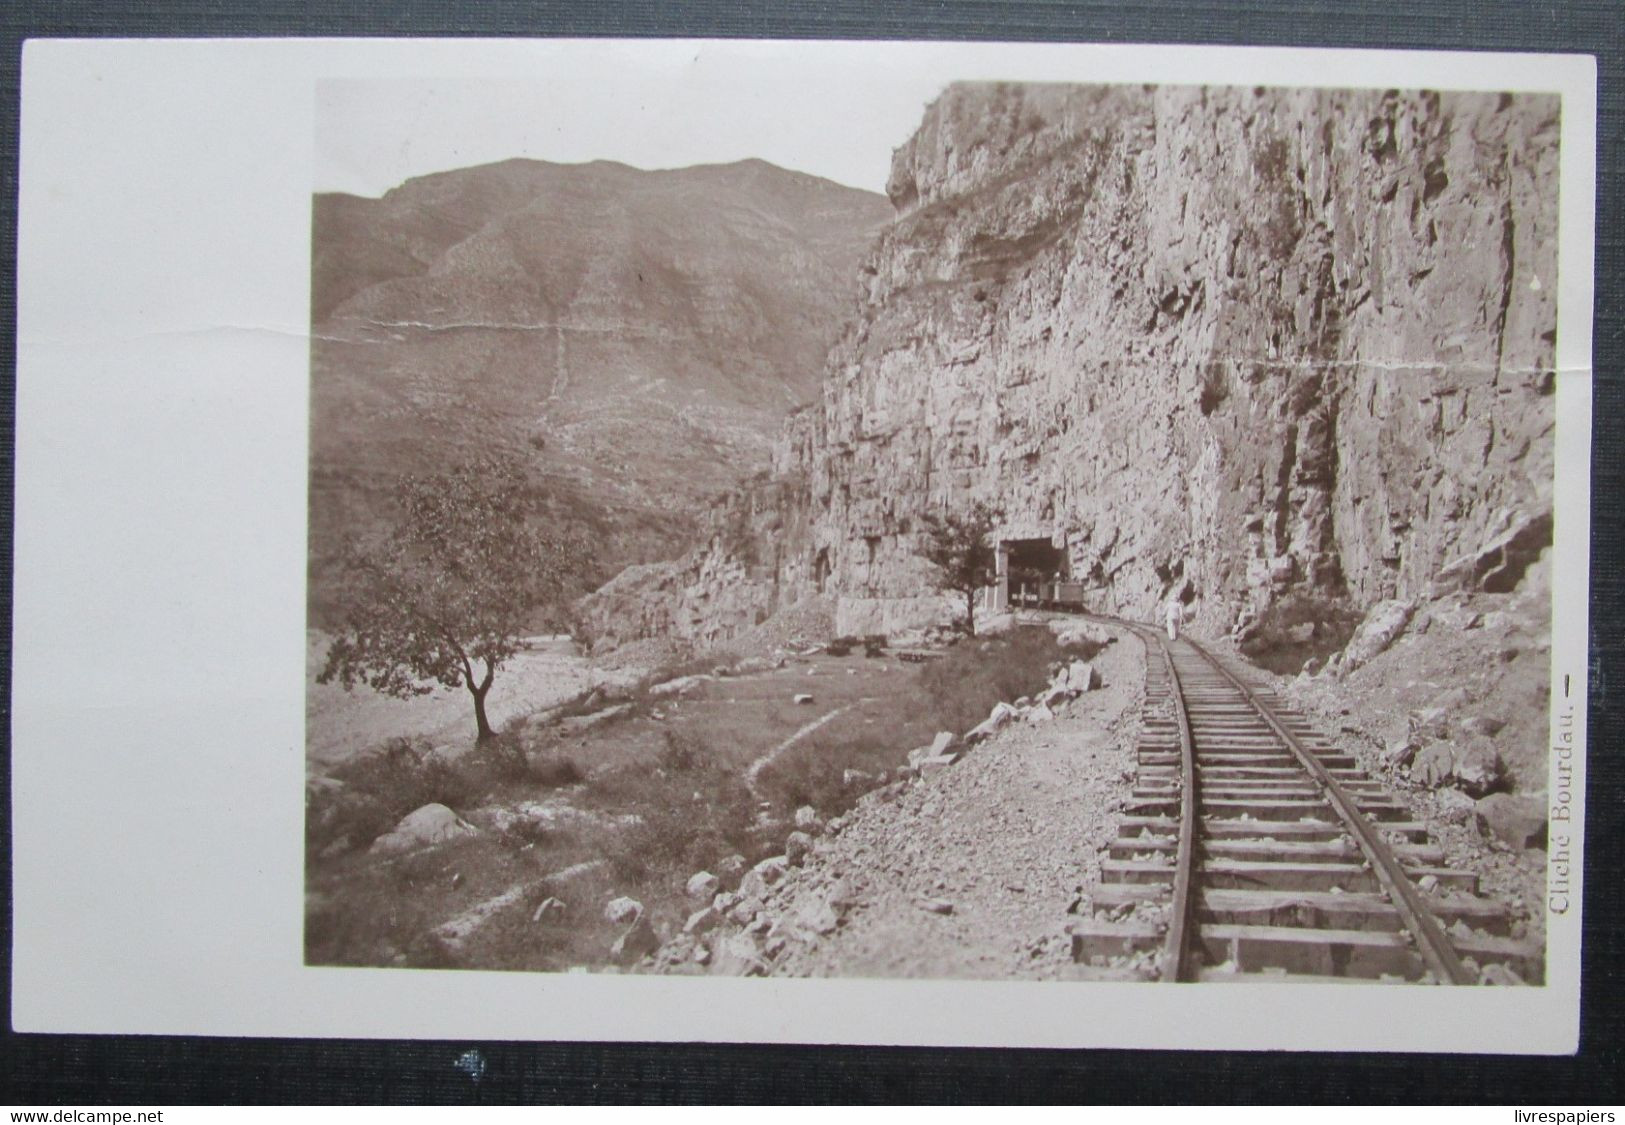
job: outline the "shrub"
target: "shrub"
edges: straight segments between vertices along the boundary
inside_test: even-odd
[[[1100,651],[1096,645],[1061,647],[1052,631],[1043,627],[1022,627],[1000,636],[954,646],[943,658],[923,666],[918,674],[922,709],[940,723],[940,728],[962,732],[982,721],[997,703],[1036,693],[1048,683],[1053,665],[1067,659],[1088,659]]]
[[[669,729],[664,731],[664,746],[657,756],[657,762],[662,769],[672,772],[685,772],[711,768],[715,762],[711,750],[696,737],[684,732]]]
[[[539,755],[529,762],[529,777],[546,788],[560,788],[579,783],[585,779],[585,773],[574,759],[566,755],[554,753]]]

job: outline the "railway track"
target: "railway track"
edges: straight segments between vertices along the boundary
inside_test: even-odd
[[[1511,919],[1505,907],[1478,895],[1476,875],[1451,868],[1427,831],[1386,788],[1267,689],[1249,682],[1188,637],[1171,643],[1156,629],[1113,619],[1145,639],[1147,713],[1137,749],[1138,765],[1132,799],[1102,869],[1100,884],[1079,902],[1071,929],[1074,958],[1084,976],[1188,982],[1366,981],[1476,984],[1490,965],[1502,965],[1522,980],[1539,980],[1540,954],[1508,936]]]

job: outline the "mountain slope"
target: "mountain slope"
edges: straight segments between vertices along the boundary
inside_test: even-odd
[[[606,162],[570,166],[519,160],[416,178],[377,199],[318,194],[313,204],[311,602],[316,620],[330,616],[332,564],[345,536],[372,528],[386,515],[388,485],[400,472],[420,472],[492,448],[524,453],[557,513],[591,531],[599,556],[579,577],[584,589],[630,564],[679,553],[703,499],[770,462],[772,438],[786,412],[814,397],[825,353],[853,296],[858,260],[892,209],[884,198],[756,161],[651,172]]]

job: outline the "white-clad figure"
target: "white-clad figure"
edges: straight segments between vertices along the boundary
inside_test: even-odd
[[[1179,630],[1184,620],[1184,614],[1183,605],[1176,596],[1169,599],[1165,606],[1164,615],[1168,639],[1172,641],[1178,639]]]

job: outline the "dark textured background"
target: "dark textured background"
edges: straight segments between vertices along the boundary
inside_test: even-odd
[[[1582,1051],[1574,1058],[1053,1051],[263,1040],[16,1035],[7,1028],[0,1058],[0,1102],[48,1104],[237,1102],[783,1101],[1384,1102],[1616,1103],[1622,1100],[1624,977],[1621,967],[1622,778],[1619,724],[1625,709],[1621,608],[1622,434],[1616,420],[1625,415],[1621,165],[1625,29],[1618,0],[1528,4],[1479,0],[1248,0],[1241,2],[910,0],[880,7],[872,0],[585,0],[464,2],[420,0],[106,0],[13,0],[0,10],[5,49],[0,94],[6,209],[0,223],[9,265],[0,281],[0,371],[5,372],[0,500],[4,505],[4,630],[9,654],[18,97],[21,41],[40,36],[676,36],[1149,42],[1576,52],[1598,55],[1600,87],[1592,554],[1592,689]],[[7,891],[0,1004],[10,1013],[9,739],[0,795],[7,842],[0,878]],[[478,1083],[455,1060],[473,1048],[485,1063]],[[9,659],[0,674],[9,701]]]

